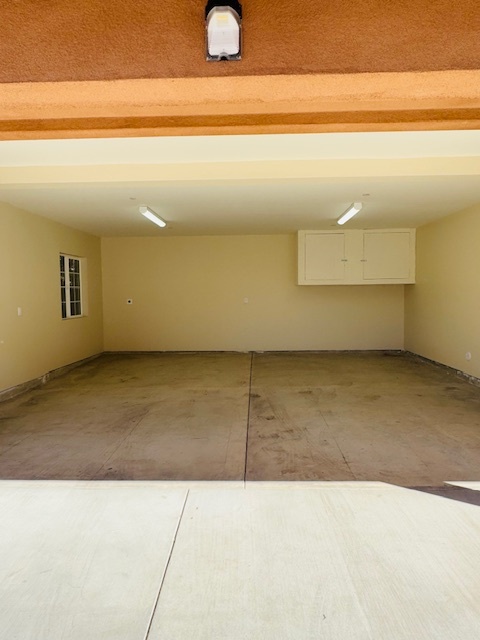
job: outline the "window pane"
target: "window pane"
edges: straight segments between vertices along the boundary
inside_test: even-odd
[[[81,294],[81,286],[80,259],[61,254],[60,257],[60,280],[61,290],[62,318],[78,317],[82,315]]]

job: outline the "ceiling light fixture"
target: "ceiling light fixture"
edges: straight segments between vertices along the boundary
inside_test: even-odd
[[[209,0],[206,5],[205,11],[206,39],[206,61],[237,60],[241,60],[242,6],[237,0]]]
[[[362,207],[363,206],[361,202],[354,202],[342,215],[337,221],[337,224],[342,225],[348,221],[361,211]]]
[[[139,211],[142,215],[155,224],[162,228],[166,227],[166,222],[161,218],[147,206],[140,206]]]

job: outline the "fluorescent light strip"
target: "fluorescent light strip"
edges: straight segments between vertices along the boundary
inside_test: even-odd
[[[352,218],[358,213],[359,213],[363,206],[361,202],[355,202],[349,207],[341,217],[337,220],[337,224],[342,225],[344,224]]]
[[[152,211],[149,207],[144,206],[140,206],[139,211],[142,215],[155,224],[162,228],[166,227],[166,222]]]

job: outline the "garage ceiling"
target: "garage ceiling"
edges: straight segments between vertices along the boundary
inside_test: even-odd
[[[349,228],[416,227],[480,202],[480,131],[445,131],[439,132],[354,133],[287,135],[149,138],[135,139],[16,141],[0,142],[0,200],[98,236],[139,236],[291,233],[299,229],[329,229],[352,201],[364,201],[364,210],[349,224]],[[138,214],[139,204],[147,204],[168,222],[168,228],[162,231]]]

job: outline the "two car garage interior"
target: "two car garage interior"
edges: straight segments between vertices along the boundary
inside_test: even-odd
[[[480,137],[478,131],[393,132],[2,141],[0,154],[0,638],[28,640],[157,640],[418,639],[475,640],[480,626]],[[355,205],[355,214],[342,225],[337,221]]]

